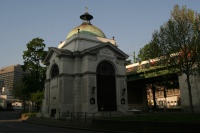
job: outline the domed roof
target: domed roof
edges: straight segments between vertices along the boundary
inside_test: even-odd
[[[98,28],[90,23],[90,20],[93,19],[93,16],[88,13],[87,9],[86,8],[86,12],[82,15],[80,17],[83,21],[83,23],[79,26],[70,31],[69,34],[68,34],[66,39],[67,39],[74,35],[78,33],[87,34],[96,36],[106,38],[105,34]]]
[[[66,39],[67,39],[76,34],[79,32],[80,33],[92,35],[101,37],[106,38],[105,34],[98,28],[95,26],[88,24],[83,24],[85,23],[82,24],[79,26],[70,31],[69,34],[68,34]]]

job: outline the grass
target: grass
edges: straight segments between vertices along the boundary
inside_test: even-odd
[[[193,113],[195,114],[185,113],[173,113],[169,114],[141,114],[125,116],[111,117],[106,119],[117,120],[126,120],[130,121],[128,120],[137,121],[162,121],[179,122],[200,122],[200,114],[197,114]]]

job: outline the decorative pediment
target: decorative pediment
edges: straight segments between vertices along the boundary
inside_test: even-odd
[[[129,56],[122,51],[112,44],[108,42],[107,43],[103,43],[97,46],[92,47],[81,52],[82,55],[87,54],[99,54],[99,56],[104,56],[114,58],[115,55],[118,59],[119,58],[127,59],[128,57]]]
[[[49,50],[46,57],[45,58],[43,62],[45,63],[43,64],[48,64],[49,61],[52,57],[53,53],[56,53],[57,55],[57,57],[65,56],[69,55],[67,56],[71,56],[72,54],[72,52],[66,49],[60,49],[53,47],[49,47]]]
[[[112,44],[108,42],[107,43],[103,43],[93,47],[87,49],[81,52],[82,51],[79,51],[73,52],[66,49],[60,49],[53,47],[49,47],[49,50],[46,57],[45,58],[43,63],[47,65],[48,63],[49,65],[49,60],[51,59],[53,54],[56,53],[56,56],[60,58],[61,57],[66,56],[70,57],[71,55],[71,57],[79,55],[77,56],[84,56],[86,54],[90,54],[102,56],[110,58],[125,59],[129,58],[127,57],[129,56]]]
[[[108,48],[104,47],[106,48],[103,48],[99,50],[99,54],[100,56],[104,56],[114,58],[115,54],[113,51]]]

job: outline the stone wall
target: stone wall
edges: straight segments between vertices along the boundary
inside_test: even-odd
[[[181,102],[182,110],[185,112],[189,112],[190,110],[189,96],[187,83],[186,79],[186,75],[184,74],[179,76],[179,82],[181,97]],[[192,93],[192,98],[194,110],[194,112],[200,112],[200,78],[197,76],[190,76],[190,80]]]

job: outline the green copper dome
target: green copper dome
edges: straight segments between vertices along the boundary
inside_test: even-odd
[[[106,38],[105,34],[98,28],[97,27],[92,25],[90,22],[91,19],[93,19],[93,16],[88,13],[86,9],[86,12],[82,15],[80,17],[83,21],[83,23],[79,26],[70,31],[69,34],[68,34],[66,39],[67,39],[76,34],[79,33],[85,34],[92,35],[104,38]]]
[[[83,24],[79,26],[70,31],[69,34],[68,34],[66,39],[67,39],[76,34],[79,32],[79,33],[92,35],[101,37],[106,38],[105,34],[98,28],[92,25],[88,24]]]

